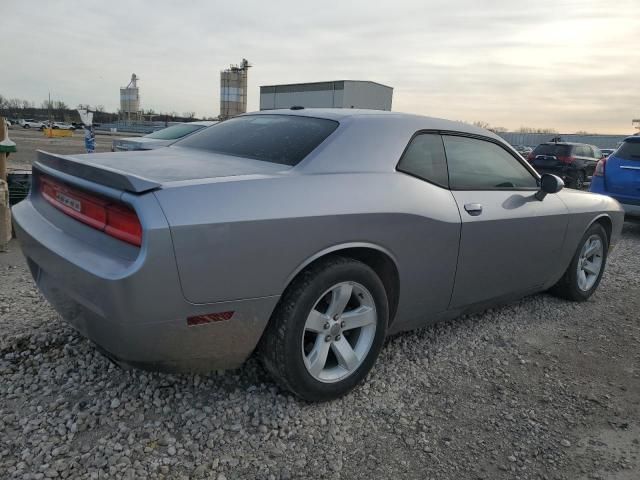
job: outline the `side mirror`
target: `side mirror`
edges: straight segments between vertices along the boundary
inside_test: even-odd
[[[564,187],[564,183],[562,179],[555,175],[549,174],[543,174],[541,178],[540,185],[540,190],[535,194],[535,198],[541,201],[545,198],[547,194],[551,194],[559,192]]]

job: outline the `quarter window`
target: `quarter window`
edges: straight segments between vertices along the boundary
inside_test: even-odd
[[[420,134],[412,140],[401,159],[398,165],[399,170],[438,185],[448,187],[448,178],[446,161],[443,144],[440,135],[436,134]]]
[[[514,157],[499,145],[487,141],[465,137],[444,135],[443,138],[448,167],[450,187],[454,189],[479,190],[529,188],[537,188],[537,179]]]

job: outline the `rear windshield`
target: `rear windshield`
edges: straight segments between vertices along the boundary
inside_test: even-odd
[[[183,124],[178,125],[174,125],[157,131],[147,135],[145,137],[154,139],[169,140],[178,139],[203,128],[203,125]]]
[[[536,147],[533,152],[534,155],[542,155],[565,156],[570,156],[571,145],[542,144]]]
[[[640,142],[632,142],[626,141],[621,145],[615,153],[614,152],[615,157],[627,160],[631,160],[640,161]]]
[[[236,117],[220,123],[176,143],[177,146],[201,149],[213,152],[259,160],[293,166],[297,164],[311,152],[337,128],[338,122],[331,120],[307,117],[286,115],[251,115]]]

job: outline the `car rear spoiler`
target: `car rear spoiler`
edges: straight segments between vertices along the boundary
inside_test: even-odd
[[[160,188],[161,184],[136,175],[131,174],[104,166],[93,164],[87,161],[81,161],[72,157],[50,153],[38,150],[36,164],[103,185],[117,189],[135,193],[143,193]]]

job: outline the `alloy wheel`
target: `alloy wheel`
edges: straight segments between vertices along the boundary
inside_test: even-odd
[[[302,337],[302,352],[305,366],[309,374],[318,381],[329,383],[341,381],[356,371],[366,358],[374,341],[377,325],[377,314],[373,296],[363,285],[353,282],[342,282],[333,286],[323,293],[314,305],[306,320]]]
[[[591,289],[596,282],[600,274],[603,263],[603,254],[604,252],[602,240],[599,235],[591,235],[585,242],[581,250],[577,266],[577,274],[578,288],[583,291],[587,291]]]

